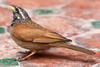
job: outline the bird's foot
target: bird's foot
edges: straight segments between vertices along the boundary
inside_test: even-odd
[[[20,61],[24,61],[27,60],[27,59],[23,57],[24,58],[19,58],[17,59],[20,63]]]
[[[19,57],[21,58],[15,58],[14,61],[19,61],[20,62],[26,60],[26,59]]]
[[[26,56],[19,58],[15,59],[18,61],[22,61],[26,60],[34,54],[37,52],[35,50],[27,53],[30,53]],[[25,52],[25,54],[26,54],[26,53]]]
[[[21,52],[21,51],[17,53],[25,54],[29,54],[33,51],[29,51]]]

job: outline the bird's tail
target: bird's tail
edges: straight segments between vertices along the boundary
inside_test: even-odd
[[[70,43],[57,43],[55,44],[51,44],[52,46],[57,47],[62,47],[74,50],[78,51],[91,55],[95,54],[95,52],[91,50],[81,47],[74,45],[73,45]]]

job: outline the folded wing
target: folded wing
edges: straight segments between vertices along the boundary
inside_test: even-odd
[[[68,41],[66,42],[71,42],[71,40],[70,39],[66,39],[66,38],[54,32],[52,32],[46,29],[35,28],[25,25],[19,24],[21,25],[18,25],[14,26],[13,30],[12,31],[14,36],[25,41],[29,41],[39,43],[50,43],[63,42]]]

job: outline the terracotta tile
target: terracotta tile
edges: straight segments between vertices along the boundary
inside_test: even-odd
[[[20,0],[15,1],[11,0],[8,0],[9,5],[10,4],[13,4],[19,6],[21,6],[25,8],[29,8],[40,7],[49,7],[56,6],[62,4],[67,1],[69,0],[33,0],[35,1],[31,0],[24,0],[26,1]],[[24,3],[23,4],[23,2],[24,2]]]
[[[79,0],[75,1],[66,7],[75,7],[84,8],[82,9],[87,8],[98,8],[100,4],[100,1],[98,0]]]
[[[0,26],[3,26],[11,22],[11,18],[10,20],[11,15],[10,10],[5,9],[1,8],[0,9],[0,19],[1,17],[0,22]]]
[[[68,8],[66,9],[65,10],[66,13],[65,14],[66,16],[70,16],[79,18],[88,19],[98,19],[99,21],[100,17],[99,19],[100,13],[99,15],[100,9],[96,8],[88,8],[84,9],[80,8]]]
[[[100,48],[100,34],[87,34],[86,36],[78,37],[76,37],[76,43],[84,46],[88,48]]]
[[[100,1],[98,0],[79,0],[75,1],[69,5],[68,5],[62,8],[66,11],[66,15],[68,16],[72,16],[81,18],[90,19],[100,19],[99,17],[100,15],[99,14],[100,10],[99,5],[100,7]],[[68,13],[68,11],[69,11],[69,12]]]

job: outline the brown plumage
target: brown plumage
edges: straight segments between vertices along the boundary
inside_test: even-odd
[[[76,46],[69,43],[73,41],[71,40],[66,38],[56,33],[51,31],[44,28],[38,24],[32,21],[25,10],[21,8],[16,6],[12,6],[13,10],[13,20],[11,25],[11,29],[10,33],[13,39],[17,44],[23,48],[24,48],[28,49],[32,51],[30,54],[20,60],[24,60],[28,58],[34,54],[39,51],[48,49],[52,47],[62,47],[78,51],[83,52],[87,54],[94,55],[92,54],[96,54],[92,51],[78,46]]]

